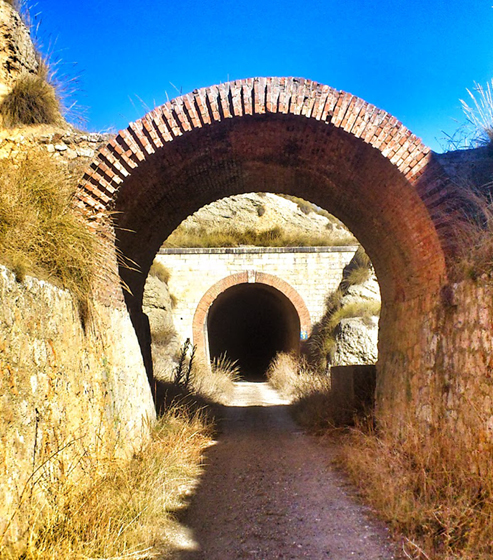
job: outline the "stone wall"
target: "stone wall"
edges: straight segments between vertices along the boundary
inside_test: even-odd
[[[262,272],[275,276],[288,284],[297,292],[308,309],[312,325],[320,319],[325,309],[325,297],[337,288],[342,278],[342,271],[352,258],[357,246],[349,247],[271,248],[248,247],[207,249],[179,249],[161,250],[155,258],[170,270],[171,274],[168,284],[170,292],[176,299],[176,304],[173,310],[174,325],[181,339],[192,338],[193,322],[194,315],[202,298],[211,287],[229,276],[248,271]]]
[[[89,163],[103,144],[108,141],[110,134],[84,133],[74,130],[70,127],[61,128],[42,125],[13,130],[0,130],[0,158],[15,158],[21,155],[25,155],[28,151],[41,148],[51,154],[61,164],[80,162],[82,166]]]
[[[382,424],[399,436],[405,436],[409,426],[418,428],[424,434],[430,432],[448,434],[455,445],[465,447],[478,469],[490,463],[493,438],[493,283],[491,278],[483,277],[476,282],[469,280],[448,286],[437,294],[431,293],[400,306],[395,320],[391,325],[383,318],[388,311],[384,308],[382,312],[380,338],[386,342],[380,345],[377,391],[378,416]]]
[[[148,433],[149,422],[156,416],[140,350],[126,309],[114,309],[94,302],[92,318],[84,330],[70,294],[47,283],[28,277],[21,285],[5,267],[0,267],[0,536],[17,507],[28,479],[48,456],[53,456],[59,468],[87,450],[97,456],[128,455]],[[22,519],[17,519],[10,529],[14,538],[22,528]]]

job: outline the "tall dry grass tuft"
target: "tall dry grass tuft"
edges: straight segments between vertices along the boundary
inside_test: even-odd
[[[493,145],[493,78],[485,87],[476,83],[473,92],[467,89],[470,99],[471,105],[465,101],[461,99],[462,108],[468,122],[469,128],[472,132],[472,143],[475,145]]]
[[[161,354],[154,342],[152,348],[155,378],[154,389],[156,397],[156,405],[158,412],[175,403],[179,403],[192,411],[202,410],[212,419],[220,414],[221,405],[227,404],[234,390],[234,382],[239,381],[239,368],[237,362],[232,361],[225,355],[208,363],[204,356],[196,355],[196,347],[191,345],[188,339],[176,352],[175,356],[170,355],[171,348],[161,347]]]
[[[63,123],[60,104],[55,88],[43,76],[36,74],[25,73],[18,78],[13,88],[5,97],[0,104],[0,116],[3,127],[11,128],[21,126],[44,124],[54,125]]]
[[[470,560],[493,558],[493,475],[491,471],[478,469],[472,464],[470,452],[461,446],[460,441],[441,430],[425,433],[409,424],[406,437],[398,441],[390,436],[375,432],[372,422],[353,430],[344,437],[340,455],[340,462],[367,501],[371,503],[397,533],[407,535],[407,558],[458,558]],[[427,556],[414,555],[421,549]],[[493,453],[491,447],[486,453]]]
[[[482,186],[483,192],[477,192],[472,188],[464,189],[462,193],[465,210],[462,219],[458,220],[456,230],[456,258],[451,269],[455,280],[469,278],[474,280],[485,274],[490,274],[493,270],[493,201],[489,192],[493,186],[492,184]]]
[[[168,284],[169,280],[170,280],[171,274],[170,270],[164,265],[158,261],[154,260],[149,272],[150,275],[155,277],[159,279],[162,283]]]
[[[240,379],[240,371],[238,362],[228,358],[226,354],[224,354],[218,358],[215,358],[210,365],[210,369],[202,362],[198,360],[193,371],[192,384],[193,390],[198,394],[222,404],[227,404],[233,393],[234,383]]]
[[[105,268],[101,242],[75,208],[73,202],[76,189],[76,178],[56,164],[49,155],[41,151],[34,151],[15,161],[7,160],[0,161],[0,242],[1,260],[13,269],[19,281],[28,273],[50,280],[71,291],[81,306],[85,306],[92,292],[93,283],[101,267]]]
[[[165,413],[154,427],[151,439],[138,450],[130,460],[101,458],[85,448],[81,450],[76,470],[72,462],[62,466],[64,449],[39,466],[29,484],[24,502],[17,513],[29,521],[28,531],[17,545],[10,545],[0,536],[0,557],[6,560],[55,560],[119,558],[146,559],[168,557],[175,525],[174,514],[185,506],[187,494],[201,471],[200,463],[203,450],[210,444],[211,429],[200,414],[191,415],[183,409],[175,407]]]
[[[310,432],[318,434],[345,424],[348,420],[347,410],[342,410],[340,406],[336,401],[332,392],[330,375],[318,373],[311,368],[304,359],[292,354],[278,353],[270,365],[266,373],[269,383],[291,401],[291,410],[296,421]],[[351,414],[349,419],[353,419]]]

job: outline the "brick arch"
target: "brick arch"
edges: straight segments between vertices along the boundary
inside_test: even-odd
[[[429,367],[429,357],[418,348],[419,333],[440,304],[441,290],[448,282],[448,263],[453,255],[457,216],[462,200],[433,153],[395,117],[353,95],[309,80],[294,78],[252,78],[204,88],[179,97],[150,112],[117,135],[102,148],[82,178],[79,203],[96,214],[111,209],[115,218],[116,249],[133,264],[119,269],[122,281],[130,288],[124,296],[144,352],[147,342],[141,305],[145,279],[153,259],[164,239],[188,216],[206,204],[231,195],[249,192],[285,193],[302,197],[331,212],[349,227],[367,251],[375,267],[382,295],[377,394],[383,410],[407,395],[405,382],[398,386],[388,379],[405,379]]]
[[[419,294],[425,285],[442,283],[446,275],[445,258],[453,246],[454,232],[451,209],[456,207],[454,190],[431,151],[395,117],[355,96],[309,80],[294,78],[256,78],[236,81],[201,89],[179,97],[153,110],[121,132],[103,147],[84,175],[81,184],[80,203],[97,213],[109,209],[116,211],[118,244],[123,255],[139,265],[144,275],[122,269],[123,279],[140,303],[145,275],[160,244],[183,219],[205,204],[224,196],[251,191],[283,192],[304,197],[326,208],[345,222],[361,240],[374,261],[384,291],[393,299]],[[383,250],[389,256],[380,258],[378,253]]]
[[[235,285],[250,283],[263,284],[274,288],[286,297],[291,303],[297,312],[300,322],[300,329],[309,335],[312,327],[309,311],[305,303],[299,294],[290,284],[276,276],[261,272],[253,271],[244,271],[244,272],[233,274],[221,280],[208,289],[201,299],[194,313],[192,328],[193,343],[197,346],[197,350],[202,354],[206,354],[205,350],[207,342],[204,333],[204,326],[206,322],[209,309],[219,295]]]

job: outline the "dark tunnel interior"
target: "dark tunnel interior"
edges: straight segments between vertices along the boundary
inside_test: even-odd
[[[264,284],[254,283],[235,285],[219,295],[209,309],[207,324],[209,350],[211,360],[225,354],[229,358],[238,362],[242,379],[252,381],[261,381],[265,379],[265,373],[271,361],[278,351],[299,351],[300,320],[297,312],[290,300],[278,290]]]

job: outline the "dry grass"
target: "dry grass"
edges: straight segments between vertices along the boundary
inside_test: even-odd
[[[472,465],[471,454],[460,446],[460,442],[443,431],[438,430],[432,433],[425,433],[409,425],[406,437],[399,441],[375,432],[371,424],[353,430],[344,438],[340,461],[364,496],[396,532],[407,536],[407,552],[409,558],[460,558],[464,560],[493,558],[493,473],[487,470],[482,471]],[[421,549],[427,555],[417,553]]]
[[[164,265],[158,261],[154,261],[149,271],[149,274],[159,279],[162,283],[168,284],[169,280],[170,280],[171,274],[170,270]]]
[[[15,163],[9,160],[0,160],[0,241],[1,261],[13,269],[19,281],[28,273],[50,280],[70,290],[81,305],[88,301],[97,271],[102,266],[101,245],[97,237],[89,228],[86,222],[73,207],[76,180],[68,171],[61,169],[45,152],[33,151]]]
[[[456,232],[456,258],[452,268],[454,279],[459,280],[466,278],[476,279],[485,274],[490,274],[493,270],[493,202],[490,195],[479,193],[471,189],[463,190],[464,206],[467,210],[457,225]],[[493,183],[484,187],[485,192],[493,187]]]
[[[350,286],[355,285],[362,284],[368,280],[371,276],[372,270],[372,264],[364,249],[360,246],[357,250],[353,258],[344,271],[343,285],[346,289]]]
[[[206,398],[226,405],[232,395],[234,387],[232,384],[240,379],[240,370],[237,362],[230,360],[225,354],[219,358],[213,359],[210,369],[203,363],[198,362],[192,372],[192,388],[198,394]]]
[[[204,358],[196,355],[195,348],[188,339],[180,348],[175,336],[170,345],[160,345],[154,341],[154,332],[152,332],[152,348],[154,372],[156,380],[156,389],[160,394],[160,406],[164,406],[173,401],[187,403],[193,410],[205,406],[209,407],[212,415],[216,413],[218,404],[226,404],[233,391],[233,383],[239,379],[239,371],[238,364],[223,356],[208,364]]]
[[[252,229],[219,228],[215,229],[205,228],[197,228],[186,230],[179,228],[170,235],[163,246],[172,248],[177,247],[233,247],[244,245],[268,247],[303,246],[338,246],[355,244],[356,240],[349,233],[347,237],[336,236],[327,231],[326,235],[294,233],[286,232],[277,226],[267,230],[259,231]]]
[[[85,449],[81,450],[76,470],[71,463],[60,469],[60,463],[63,459],[63,450],[39,466],[29,481],[28,496],[17,513],[29,520],[27,534],[18,546],[0,546],[0,556],[7,560],[36,560],[134,558],[148,559],[162,557],[170,552],[170,535],[174,532],[173,514],[185,505],[184,495],[200,473],[200,463],[203,450],[210,442],[210,428],[199,414],[191,415],[177,407],[167,412],[154,427],[151,440],[138,450],[130,461],[101,459]]]
[[[57,96],[55,88],[48,82],[44,76],[36,74],[25,73],[18,78],[11,92],[7,94],[0,104],[0,116],[3,126],[10,128],[21,126],[43,124],[61,124],[63,121],[61,114],[60,102]]]
[[[345,424],[352,419],[352,412],[342,409],[334,397],[332,391],[330,374],[320,374],[311,369],[306,362],[293,354],[279,353],[272,362],[266,374],[268,380],[271,385],[292,401],[291,408],[293,416],[298,423],[312,433],[320,434]]]
[[[493,145],[493,79],[484,87],[479,84],[475,84],[474,93],[467,89],[470,98],[471,106],[465,101],[461,99],[462,108],[467,119],[469,128],[472,132],[472,143],[475,145]]]

